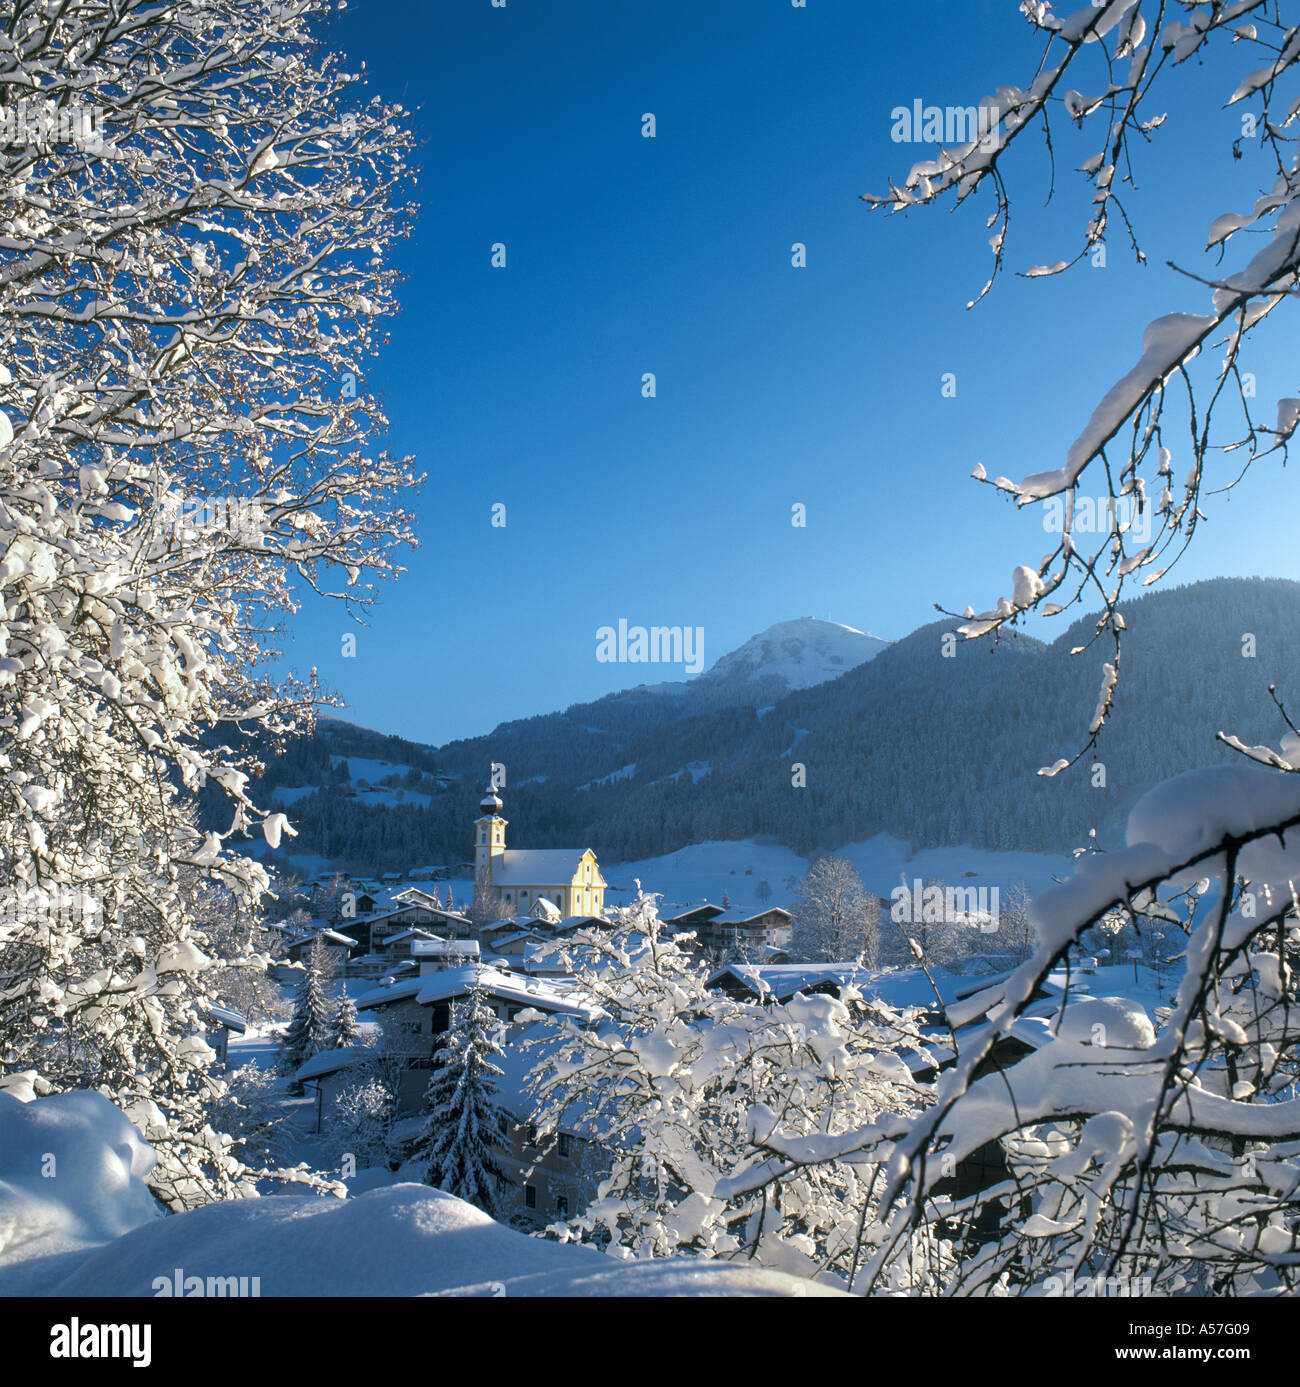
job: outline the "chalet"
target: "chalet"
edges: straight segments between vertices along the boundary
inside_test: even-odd
[[[761,950],[767,947],[778,948],[790,944],[792,935],[792,918],[789,912],[779,907],[770,907],[757,912],[751,912],[741,908],[732,907],[721,911],[697,926],[697,940],[700,946],[729,952],[745,948]]]
[[[476,940],[431,938],[414,941],[411,958],[424,972],[448,968],[457,968],[476,963],[480,960],[480,945]]]
[[[299,1086],[310,1082],[314,1085],[316,1100],[315,1132],[322,1132],[324,1110],[355,1077],[351,1072],[356,1066],[375,1059],[375,1052],[364,1046],[347,1046],[324,1051],[308,1059],[293,1075],[293,1082]]]
[[[350,936],[328,928],[319,928],[291,940],[285,945],[284,954],[288,962],[305,964],[314,942],[319,938],[324,941],[331,966],[337,968],[344,964],[356,946],[356,940]]]
[[[530,929],[519,929],[494,935],[492,939],[492,948],[496,954],[509,959],[521,959],[525,956],[528,946],[546,942],[546,936],[538,930]]]
[[[694,932],[701,929],[717,916],[724,913],[724,907],[705,902],[700,905],[686,910],[676,915],[663,917],[661,923],[674,933]]]
[[[475,890],[478,897],[500,903],[521,913],[529,911],[541,897],[556,905],[561,916],[589,913],[599,915],[604,911],[604,895],[607,885],[601,873],[594,853],[590,848],[529,850],[506,849],[505,832],[508,822],[501,816],[502,800],[490,788],[480,803],[481,815],[475,822]]]
[[[791,913],[779,907],[769,907],[756,912],[737,907],[724,907],[706,902],[666,918],[662,921],[674,934],[694,933],[696,948],[725,955],[739,954],[745,957],[762,957],[766,949],[786,948],[791,942],[793,933]]]
[[[417,1110],[427,1086],[440,1038],[450,1025],[452,1004],[466,997],[477,982],[500,1019],[508,1023],[526,1011],[569,1014],[589,1023],[602,1013],[574,989],[551,981],[524,977],[485,965],[438,969],[432,960],[421,963],[421,975],[367,992],[355,1002],[358,1010],[373,1012],[383,1028],[388,1052],[401,1066],[396,1099],[399,1116]]]
[[[341,928],[356,941],[363,953],[370,954],[381,953],[387,940],[394,936],[403,934],[413,928],[421,928],[433,933],[446,933],[445,929],[438,928],[449,918],[461,919],[465,917],[451,917],[444,910],[415,902],[409,902],[399,906],[341,921]]]

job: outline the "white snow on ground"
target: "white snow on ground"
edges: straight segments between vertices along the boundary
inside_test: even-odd
[[[746,840],[698,843],[662,856],[601,867],[612,889],[606,892],[607,904],[625,904],[635,895],[634,880],[639,879],[647,892],[663,893],[662,913],[671,914],[674,908],[707,900],[719,905],[725,889],[736,907],[760,909],[763,904],[754,892],[765,879],[773,891],[766,905],[790,906],[794,883],[807,872],[810,860],[785,847]],[[1024,852],[997,852],[965,847],[927,849],[910,856],[907,843],[885,834],[835,849],[833,854],[852,861],[867,888],[885,900],[902,879],[938,877],[952,886],[998,886],[1003,892],[1023,878],[1032,894],[1052,885],[1053,876],[1067,878],[1074,864],[1066,857]]]
[[[592,1249],[534,1239],[498,1224],[477,1209],[445,1193],[414,1183],[371,1191],[348,1199],[277,1197],[216,1204],[157,1221],[106,1246],[55,1288],[58,1294],[72,1296],[153,1296],[155,1277],[169,1277],[177,1266],[189,1277],[259,1276],[261,1296],[377,1295],[634,1296],[644,1295],[791,1296],[834,1294],[823,1287],[782,1274],[682,1257],[627,1264]]]
[[[452,1196],[419,1184],[398,1184],[348,1198],[276,1196],[213,1204],[188,1213],[165,1215],[143,1182],[155,1159],[152,1151],[123,1114],[98,1092],[82,1091],[26,1101],[0,1091],[0,1295],[154,1296],[156,1279],[182,1268],[186,1277],[258,1276],[261,1296],[386,1295],[626,1296],[631,1295],[826,1295],[834,1292],[782,1274],[685,1258],[628,1264],[589,1248],[561,1245],[516,1233]]]
[[[42,1293],[104,1243],[163,1216],[161,1209],[143,1182],[155,1163],[154,1153],[121,1110],[95,1091],[77,1091],[24,1102],[9,1092],[0,1092],[0,1296]]]

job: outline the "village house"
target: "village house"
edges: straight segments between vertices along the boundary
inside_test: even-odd
[[[725,955],[734,953],[753,954],[768,949],[784,948],[790,944],[793,934],[791,913],[779,907],[768,907],[756,912],[734,906],[726,908],[706,902],[664,920],[664,924],[675,933],[695,933],[695,948]]]
[[[418,1111],[424,1097],[438,1044],[450,1025],[452,1004],[465,998],[477,982],[498,1018],[509,1024],[523,1011],[570,1014],[589,1024],[601,1013],[572,989],[554,981],[525,977],[486,965],[439,967],[434,959],[421,959],[417,951],[420,975],[366,993],[355,1001],[358,1011],[372,1011],[382,1027],[385,1054],[397,1062],[400,1072],[395,1098],[398,1116]]]
[[[323,940],[331,968],[343,967],[357,942],[350,936],[328,928],[314,928],[305,934],[291,938],[285,943],[283,952],[287,961],[291,963],[306,963],[314,943],[318,938]]]
[[[592,849],[555,849],[533,850],[507,849],[504,835],[508,822],[501,815],[502,799],[490,788],[480,803],[481,815],[475,822],[475,890],[477,899],[500,902],[514,914],[526,914],[541,897],[555,904],[561,916],[584,914],[601,915],[604,909],[604,893],[607,887]]]

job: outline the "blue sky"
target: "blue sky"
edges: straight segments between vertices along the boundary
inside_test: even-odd
[[[429,482],[417,503],[423,542],[343,659],[344,614],[313,599],[292,624],[287,664],[317,667],[358,723],[433,743],[485,732],[501,720],[560,708],[681,669],[596,662],[596,628],[618,622],[702,626],[706,665],[775,621],[815,614],[895,638],[936,617],[932,605],[986,607],[1009,589],[1010,570],[1049,549],[1040,521],[966,479],[975,463],[1014,477],[1058,465],[1099,397],[1135,361],[1145,322],[1168,311],[1205,311],[1208,292],[1165,267],[1166,259],[1212,273],[1199,249],[1212,216],[1249,207],[1267,173],[1257,159],[1232,160],[1240,113],[1220,110],[1241,66],[1179,68],[1166,96],[1170,118],[1144,152],[1130,206],[1151,263],[1143,270],[1113,234],[1106,267],[1033,282],[1007,274],[976,310],[964,308],[988,276],[987,197],[888,219],[859,200],[936,150],[889,140],[895,105],[975,103],[999,83],[1028,84],[1041,49],[1011,0],[942,0],[912,20],[898,7],[844,0],[657,0],[647,5],[594,0],[355,1],[326,32],[383,95],[407,103],[420,141],[422,220],[399,260],[408,277],[389,347],[366,383],[385,398],[395,451],[414,453]],[[1300,578],[1293,493],[1274,460],[1231,496],[1218,498],[1177,579],[1258,573]],[[1040,136],[1029,135],[1009,170],[1016,213],[1007,247],[1010,270],[1072,256],[1080,243],[1089,194],[1073,167],[1094,149],[1056,120],[1056,200],[1045,208],[1049,172]],[[1270,326],[1254,360],[1262,399],[1296,393],[1294,329]],[[656,373],[658,398],[641,398],[642,372]],[[506,244],[507,268],[490,267],[492,243]],[[807,268],[791,267],[793,242],[807,244]],[[940,397],[943,373],[956,374],[957,398]],[[641,137],[642,113],[656,114],[657,138]],[[807,506],[806,529],[789,523],[795,502]],[[506,527],[491,526],[493,504],[506,505]]]

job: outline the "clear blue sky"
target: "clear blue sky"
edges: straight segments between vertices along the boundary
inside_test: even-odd
[[[386,398],[395,451],[415,453],[429,480],[418,504],[423,542],[359,635],[355,660],[340,657],[346,617],[313,599],[293,625],[287,663],[316,666],[362,724],[435,744],[681,670],[596,662],[596,627],[617,622],[702,626],[706,664],[776,620],[823,616],[894,638],[935,617],[933,605],[986,607],[1009,589],[1010,569],[1050,548],[1036,518],[966,479],[975,463],[1014,477],[1057,465],[1101,394],[1135,361],[1144,323],[1167,311],[1206,311],[1207,292],[1164,267],[1167,257],[1208,272],[1198,250],[1214,214],[1249,207],[1265,174],[1257,161],[1231,159],[1239,114],[1216,109],[1236,80],[1210,67],[1181,69],[1131,202],[1152,264],[1142,270],[1112,233],[1107,266],[1035,283],[1007,275],[975,311],[964,309],[988,276],[987,197],[888,219],[859,200],[936,150],[890,143],[892,107],[975,103],[999,83],[1028,84],[1040,49],[1012,0],[943,0],[908,19],[905,7],[848,0],[658,0],[650,5],[582,0],[355,0],[327,32],[355,65],[364,59],[373,89],[410,106],[421,147],[421,222],[400,260],[408,276],[390,347],[367,383]],[[1242,492],[1220,499],[1177,579],[1256,572],[1300,578],[1293,490],[1272,462]],[[1010,170],[1016,213],[1008,248],[1010,269],[1071,257],[1079,246],[1089,193],[1071,169],[1091,150],[1057,119],[1057,197],[1049,208],[1042,138],[1030,135]],[[1271,328],[1272,364],[1256,359],[1262,398],[1298,393],[1294,329]],[[791,268],[794,241],[807,243],[808,268]],[[507,269],[490,267],[492,243],[506,243]],[[958,397],[941,399],[940,377],[955,372]],[[640,397],[645,371],[657,374],[658,398]],[[641,138],[642,113],[656,113],[657,138]],[[807,505],[807,528],[790,526],[793,503]],[[490,525],[495,502],[507,506],[504,530]]]

